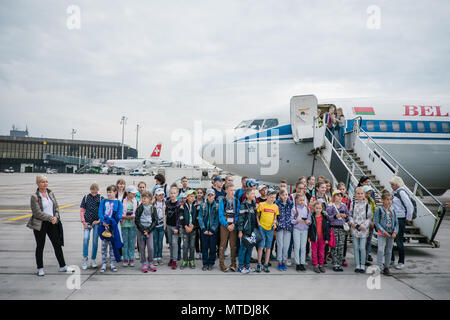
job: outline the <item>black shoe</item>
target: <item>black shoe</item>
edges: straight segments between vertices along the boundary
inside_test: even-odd
[[[338,272],[339,270],[339,268],[335,266],[334,268],[333,266],[333,271]]]
[[[301,269],[300,270],[300,265],[296,265],[296,271],[300,271]]]
[[[326,271],[324,267],[325,266],[319,266],[319,270],[321,273],[325,273]]]
[[[302,263],[300,266],[300,271],[306,271],[306,269],[304,265]]]
[[[374,261],[373,260],[372,256],[370,255],[368,255],[367,260],[370,262]]]
[[[361,269],[360,268],[359,273],[363,274],[367,272],[363,269]]]
[[[206,265],[202,267],[202,271],[204,271],[208,270],[209,266],[206,266]]]
[[[360,273],[360,269],[357,268],[353,271],[356,273]]]
[[[264,271],[265,273],[269,273],[270,272],[269,267],[269,265],[264,265]]]
[[[342,272],[345,270],[343,268],[339,266],[337,269],[338,272]]]
[[[369,262],[366,262],[365,265],[366,266],[370,266],[373,265]]]
[[[392,276],[392,274],[390,272],[389,268],[387,268],[385,267],[383,271],[383,274],[386,276]]]

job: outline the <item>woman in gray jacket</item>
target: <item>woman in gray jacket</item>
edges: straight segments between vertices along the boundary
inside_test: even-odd
[[[38,187],[35,194],[31,195],[31,205],[32,215],[26,226],[33,230],[37,246],[35,253],[37,268],[37,276],[45,276],[43,265],[43,254],[46,236],[47,234],[52,244],[60,267],[59,272],[73,271],[65,263],[62,247],[63,243],[62,234],[59,229],[58,223],[60,218],[59,213],[59,207],[52,191],[48,187],[48,180],[46,176],[38,175],[36,178],[36,183]]]

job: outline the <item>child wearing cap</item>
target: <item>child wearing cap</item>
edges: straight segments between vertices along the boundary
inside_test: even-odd
[[[223,180],[220,176],[216,176],[213,180],[213,189],[215,193],[215,201],[218,202],[220,202],[218,201],[226,196],[226,194],[223,188]]]
[[[152,262],[153,258],[154,248],[154,243],[153,239],[154,235],[154,231],[158,221],[158,216],[156,210],[153,210],[154,206],[151,205],[151,195],[149,191],[145,191],[141,194],[142,198],[142,204],[137,208],[136,213],[135,223],[137,228],[137,240],[139,244],[138,246],[140,253],[140,261],[142,265],[142,272],[147,273],[149,267],[152,272],[156,272],[156,268]],[[147,249],[147,258],[146,255],[146,247]]]
[[[226,197],[219,200],[219,211],[220,235],[219,260],[221,271],[226,272],[231,269],[234,273],[237,269],[236,262],[236,241],[237,237],[236,232],[236,225],[238,222],[239,208],[240,204],[238,200],[234,198],[235,186],[230,183],[225,185]],[[230,268],[226,267],[224,262],[225,256],[225,252],[229,240],[230,245],[231,261]]]
[[[165,205],[166,207],[165,200],[165,193],[162,188],[158,188],[155,192],[155,197],[156,199],[153,206],[153,211],[155,211],[157,218],[157,222],[155,227],[153,236],[154,254],[154,259],[153,263],[156,265],[158,264],[162,264],[162,253],[164,234],[164,219]]]
[[[201,259],[202,253],[202,240],[200,227],[197,219],[195,225],[194,223],[195,241],[195,258],[197,259]],[[204,190],[201,188],[197,188],[196,191],[197,193],[195,203],[196,206],[201,206],[204,201],[205,201]]]
[[[343,272],[342,266],[343,260],[344,246],[346,237],[346,233],[344,229],[344,225],[349,222],[349,214],[346,205],[342,201],[343,197],[341,191],[335,191],[332,197],[332,201],[331,205],[327,207],[327,214],[330,220],[331,229],[334,234],[336,244],[334,248],[331,248],[331,252],[333,263],[333,271],[338,272]]]
[[[260,185],[259,184],[258,189],[260,196],[256,199],[256,203],[258,204],[266,201],[268,197],[267,196],[267,186],[265,185]]]
[[[189,268],[195,268],[195,262],[194,257],[195,251],[194,242],[195,238],[194,225],[198,217],[199,206],[195,206],[196,190],[189,190],[186,195],[187,199],[186,203],[180,207],[180,219],[179,217],[182,238],[183,240],[183,259],[181,264],[180,269],[184,269],[187,265],[189,260]]]
[[[267,197],[266,201],[259,203],[257,210],[257,221],[261,235],[262,235],[262,239],[258,246],[258,263],[257,267],[256,272],[261,272],[262,268],[262,264],[261,263],[262,259],[263,249],[265,249],[265,255],[264,272],[270,272],[268,265],[270,256],[271,247],[274,235],[274,230],[276,229],[277,223],[276,216],[279,215],[279,208],[275,203],[277,191],[272,190]]]
[[[134,222],[135,214],[137,207],[137,202],[135,198],[137,191],[136,187],[132,185],[126,188],[126,196],[123,200],[123,213],[121,221],[121,227],[123,243],[123,266],[125,267],[129,266],[134,267],[135,242],[136,238],[136,227]]]
[[[214,263],[215,265],[216,249],[216,235],[217,229],[219,225],[219,217],[218,204],[214,201],[215,193],[211,188],[206,191],[206,200],[201,203],[199,212],[198,219],[201,235],[202,257],[203,266],[202,271],[212,270]]]
[[[245,201],[240,203],[239,218],[238,225],[237,223],[238,237],[241,241],[240,245],[238,258],[239,260],[239,266],[238,271],[245,274],[245,273],[254,272],[254,268],[250,268],[250,263],[253,247],[249,248],[245,246],[243,239],[244,236],[251,236],[254,229],[258,227],[256,219],[256,199],[255,190],[251,188],[247,188],[245,192],[246,196]]]

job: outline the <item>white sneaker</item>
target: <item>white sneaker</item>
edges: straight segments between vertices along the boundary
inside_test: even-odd
[[[118,271],[117,266],[116,268],[114,264],[110,264],[111,269],[113,272],[117,272]]]
[[[85,270],[87,269],[88,265],[88,259],[89,258],[85,257],[83,259],[82,265],[82,269]]]
[[[104,273],[106,270],[106,264],[102,264],[100,271],[102,273]]]
[[[286,263],[286,264],[288,267],[292,266],[292,260],[290,259],[288,259]]]
[[[158,264],[160,265],[164,264],[163,263],[161,256],[159,259],[158,257]]]
[[[40,276],[44,276],[45,274],[44,269],[43,268],[39,268],[37,272],[37,275]]]
[[[138,251],[136,254],[135,252],[135,259],[138,260],[140,259],[140,255]]]
[[[396,269],[400,270],[404,268],[404,264],[402,263],[400,263],[396,265],[395,268]]]
[[[91,263],[91,267],[93,268],[97,268],[98,266],[95,261],[96,260],[92,260]]]
[[[72,272],[76,271],[72,268],[66,265],[66,266],[59,268],[59,272]]]

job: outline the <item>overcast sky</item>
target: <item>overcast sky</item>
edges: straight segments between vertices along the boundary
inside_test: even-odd
[[[32,137],[71,138],[71,128],[77,129],[76,139],[111,141],[121,142],[121,115],[128,116],[124,143],[135,146],[136,124],[140,125],[139,157],[148,157],[158,141],[163,142],[162,158],[170,159],[171,133],[178,128],[192,129],[194,120],[201,120],[204,128],[232,128],[245,118],[274,109],[288,109],[291,95],[314,93],[318,98],[331,97],[450,97],[450,1],[364,1],[292,1],[288,0],[166,1],[84,1],[74,0],[35,1],[3,0],[0,9],[0,135],[8,135],[13,124],[23,129],[27,124]],[[66,22],[75,15],[66,13],[71,4],[80,8],[80,29],[69,29]],[[380,29],[368,29],[367,21],[375,16],[366,11],[371,4],[380,8]]]

